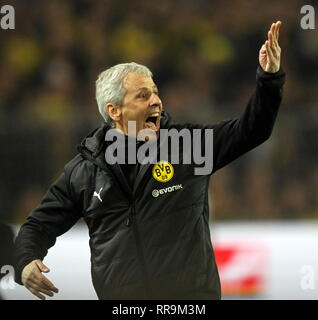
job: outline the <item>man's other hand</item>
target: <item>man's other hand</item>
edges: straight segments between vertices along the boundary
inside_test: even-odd
[[[282,23],[281,21],[277,21],[277,22],[272,24],[270,29],[268,32],[268,38],[262,46],[259,53],[259,63],[264,71],[274,73],[278,71],[280,67],[281,53],[281,49],[278,43],[279,33],[280,28]]]
[[[29,291],[40,299],[45,300],[45,296],[40,293],[43,293],[51,297],[54,295],[53,292],[58,293],[58,289],[42,274],[42,272],[46,273],[50,271],[42,262],[41,260],[34,260],[25,266],[22,272],[22,280],[21,280],[24,285]]]

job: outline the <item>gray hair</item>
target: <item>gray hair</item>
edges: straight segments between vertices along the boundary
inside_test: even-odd
[[[152,72],[145,66],[133,62],[127,63],[118,64],[100,73],[96,82],[96,98],[98,106],[99,111],[102,116],[106,122],[112,121],[104,107],[109,103],[116,105],[121,106],[126,92],[126,90],[123,85],[123,80],[127,74],[133,72],[146,75],[152,77]]]

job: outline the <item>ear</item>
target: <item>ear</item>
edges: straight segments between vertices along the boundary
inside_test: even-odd
[[[120,107],[110,103],[108,103],[105,107],[106,111],[110,117],[114,122],[117,122],[121,120],[122,111]]]

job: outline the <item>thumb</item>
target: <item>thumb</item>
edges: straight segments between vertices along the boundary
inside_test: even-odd
[[[260,53],[265,53],[266,52],[266,48],[264,44],[263,44],[260,50]]]
[[[50,272],[50,269],[46,266],[43,264],[41,260],[37,260],[36,263],[40,270],[45,273]]]

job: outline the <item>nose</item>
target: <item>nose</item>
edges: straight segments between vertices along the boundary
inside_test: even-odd
[[[150,101],[150,106],[153,107],[161,107],[162,105],[162,104],[161,100],[158,95],[153,93],[151,98]]]

